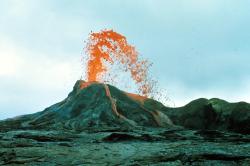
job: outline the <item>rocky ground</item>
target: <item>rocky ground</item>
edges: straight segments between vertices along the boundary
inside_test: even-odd
[[[217,99],[198,99],[189,103],[185,106],[177,108],[166,107],[160,103],[154,100],[121,91],[113,86],[97,83],[87,83],[80,80],[75,85],[72,91],[65,100],[34,114],[26,115],[0,121],[0,165],[40,165],[44,166],[63,165],[168,165],[215,165],[235,165],[250,166],[250,105],[244,102],[236,103],[229,103],[223,100]]]
[[[174,129],[152,128],[136,130],[131,130],[112,128],[98,131],[90,129],[84,132],[54,131],[20,130],[0,132],[0,165],[46,165],[50,166],[57,165],[174,165],[233,165],[237,166],[239,165],[246,166],[250,165],[250,136],[232,133],[228,133],[217,131],[208,130],[204,131],[200,130],[197,131],[178,128]]]

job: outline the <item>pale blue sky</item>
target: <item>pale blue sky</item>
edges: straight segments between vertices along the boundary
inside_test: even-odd
[[[153,62],[152,73],[158,80],[161,86],[167,89],[169,97],[179,106],[185,104],[189,101],[199,97],[204,97],[208,98],[217,97],[232,101],[250,101],[250,20],[250,1],[244,0],[180,0],[176,1],[170,0],[89,0],[21,0],[0,0],[0,119],[43,110],[46,107],[65,98],[75,82],[82,75],[80,59],[85,40],[91,31],[99,31],[105,28],[112,29],[126,36],[129,42],[136,46],[141,55]]]

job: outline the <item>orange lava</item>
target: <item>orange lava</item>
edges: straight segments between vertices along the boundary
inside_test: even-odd
[[[91,84],[98,83],[97,81],[93,81],[87,82],[84,81],[84,82],[80,84],[80,89],[83,89],[91,85]]]
[[[141,103],[139,104],[144,104],[144,102],[147,98],[148,97],[138,95],[136,94],[130,93],[126,93],[126,95],[134,100],[138,101],[139,102]]]
[[[107,66],[102,62],[106,61],[112,65],[114,61],[118,62],[122,65],[125,72],[130,72],[132,78],[135,82],[138,87],[139,94],[143,96],[148,96],[152,90],[152,86],[150,80],[147,75],[148,69],[150,65],[147,60],[140,60],[138,57],[139,55],[134,46],[127,43],[126,37],[112,30],[105,30],[95,33],[91,33],[87,41],[86,49],[86,53],[89,55],[87,65],[87,74],[86,72],[88,82],[97,81],[101,82],[104,75],[107,70]]]

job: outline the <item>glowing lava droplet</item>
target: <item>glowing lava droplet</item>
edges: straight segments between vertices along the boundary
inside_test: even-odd
[[[148,77],[148,69],[151,64],[148,63],[148,61],[139,59],[139,55],[134,46],[127,43],[126,37],[112,30],[105,30],[95,33],[91,33],[88,38],[85,50],[88,56],[87,65],[87,70],[86,72],[87,80],[91,82],[93,81],[104,82],[104,76],[108,69],[106,65],[108,61],[108,63],[112,65],[115,62],[119,62],[123,67],[123,71],[130,73],[131,77],[134,81],[138,88],[139,94],[143,96],[149,96],[152,92],[155,82]],[[110,82],[106,80],[105,82]]]

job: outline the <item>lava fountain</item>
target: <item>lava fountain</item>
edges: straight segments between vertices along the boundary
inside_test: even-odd
[[[130,76],[135,83],[138,89],[139,95],[147,97],[151,97],[154,92],[154,87],[156,82],[149,77],[148,70],[151,65],[147,60],[143,60],[139,55],[134,46],[130,45],[127,41],[126,37],[112,30],[104,30],[94,33],[90,33],[89,37],[86,42],[85,52],[88,55],[83,58],[87,59],[87,63],[86,78],[88,82],[95,82],[93,81],[113,83],[111,82],[116,77],[109,77],[109,80],[105,80],[105,75],[108,71],[107,64],[113,65],[113,64],[118,62],[123,71],[130,73]]]

